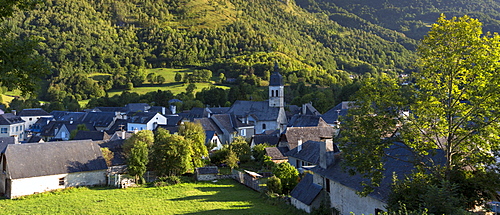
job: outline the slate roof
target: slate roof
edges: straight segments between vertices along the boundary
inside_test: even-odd
[[[320,144],[324,144],[323,142],[313,141],[308,141],[302,144],[302,148],[299,153],[298,148],[299,147],[297,147],[284,154],[289,157],[293,157],[314,164],[319,164],[319,160]]]
[[[0,153],[4,153],[6,148],[7,148],[8,144],[14,144],[19,143],[16,140],[16,138],[11,136],[12,137],[0,137]]]
[[[266,149],[265,147],[266,155],[270,156],[272,160],[282,160],[287,159],[287,157],[283,155],[283,150],[277,147],[267,147]]]
[[[50,121],[46,126],[45,125],[41,132],[41,136],[43,136],[50,137],[55,135],[55,131],[56,127],[58,129],[62,128],[63,124],[67,128],[69,132],[76,129],[77,128],[77,124],[75,123],[71,123],[68,121]]]
[[[339,116],[342,117],[348,116],[347,115],[349,107],[349,106],[354,104],[354,102],[350,101],[345,101],[340,103],[331,109],[326,112],[322,115],[321,115],[324,120],[329,124],[333,124],[337,121],[339,121]]]
[[[207,166],[205,167],[200,167],[196,168],[196,171],[198,175],[211,174],[218,174],[218,170],[217,166]]]
[[[90,139],[94,141],[96,141],[109,140],[110,136],[105,132],[95,131],[88,131],[80,130],[75,136],[73,139],[74,140],[85,140]]]
[[[123,146],[125,140],[123,139],[117,139],[119,140],[115,140],[106,142],[100,144],[100,147],[104,148],[105,147],[112,151],[114,156],[112,160],[112,166],[126,165],[126,159],[123,154],[123,150],[122,146]],[[129,134],[131,133],[126,133]]]
[[[8,113],[0,115],[0,125],[9,125],[21,123],[24,123],[25,121],[21,119],[22,118],[11,113]]]
[[[32,108],[30,109],[24,109],[17,113],[17,116],[27,117],[28,116],[49,116],[51,115],[44,110],[40,108]]]
[[[275,135],[258,134],[260,135],[255,135],[251,138],[253,138],[253,142],[255,145],[267,143],[270,145],[277,145],[279,142],[279,137]]]
[[[207,108],[213,113],[211,114],[223,114],[228,113],[228,112],[230,109],[230,107],[209,107],[211,108]]]
[[[118,131],[125,130],[127,130],[127,120],[125,119],[116,119],[113,125],[107,130],[108,134],[112,135],[113,134]]]
[[[102,154],[99,146],[95,143],[91,141],[61,141],[63,142],[40,143],[14,144],[8,145],[5,154],[6,162],[8,166],[8,170],[11,178],[16,179],[51,175],[100,170],[106,170],[107,166]]]
[[[132,123],[145,124],[151,120],[158,113],[152,112],[136,112],[134,113],[130,113],[128,116],[128,123]]]
[[[294,115],[290,120],[287,126],[288,127],[314,127],[323,126],[321,127],[329,126],[320,116],[312,115]]]
[[[167,115],[172,114],[171,110],[168,108],[161,106],[153,106],[147,111],[150,112],[154,112],[159,113],[163,115]]]
[[[147,111],[152,107],[149,104],[145,103],[130,103],[125,106],[127,112],[143,112]]]
[[[307,205],[311,205],[314,200],[320,193],[322,189],[320,185],[313,183],[313,175],[309,174],[306,174],[297,185],[291,192],[290,195],[294,198],[298,200]]]
[[[85,123],[91,124],[94,127],[106,127],[110,126],[114,122],[117,117],[116,113],[114,112],[88,112],[81,121]]]
[[[236,100],[228,112],[238,116],[236,117],[246,116],[250,115],[259,121],[276,121],[279,115],[279,107],[269,107],[269,101],[246,101]]]
[[[167,125],[172,126],[177,126],[182,120],[184,118],[178,115],[168,115],[164,117],[168,118],[167,119]]]
[[[69,120],[77,121],[81,121],[81,120],[85,115],[87,113],[83,112],[77,112],[59,111],[53,111],[50,113],[56,121],[71,121]]]
[[[124,107],[97,107],[93,109],[93,111],[98,112],[117,112],[124,113],[128,110]]]
[[[386,152],[392,156],[388,157],[384,164],[386,169],[383,173],[385,178],[381,182],[379,187],[375,188],[373,192],[369,196],[385,202],[390,192],[392,181],[393,173],[397,174],[399,178],[403,178],[403,175],[410,174],[414,167],[412,163],[408,162],[412,160],[414,154],[409,151],[407,147],[405,147],[400,143],[396,143],[389,148]],[[318,174],[343,185],[358,191],[362,191],[362,186],[359,184],[363,181],[368,182],[368,180],[358,175],[351,176],[344,168],[341,160],[337,161],[326,169],[321,168],[319,165],[311,169],[315,174]],[[444,156],[441,154],[434,157],[436,163],[444,162]],[[438,158],[442,155],[441,162]]]
[[[27,143],[37,143],[44,142],[41,136],[35,135],[33,135],[28,139]]]
[[[297,147],[298,140],[302,140],[304,142],[311,140],[316,141],[320,141],[322,136],[323,137],[329,137],[333,136],[335,130],[333,127],[327,126],[329,127],[287,127],[287,128],[284,134],[282,134],[280,138],[280,142],[287,142],[290,150],[295,149],[293,148]]]
[[[197,122],[201,123],[202,126],[205,131],[214,131],[219,134],[222,134],[223,132],[221,130],[213,120],[214,119],[206,118],[202,118],[198,119],[195,119],[194,122],[199,123]]]
[[[224,129],[230,133],[236,132],[238,131],[234,128],[236,127],[234,123],[237,123],[233,121],[235,119],[228,114],[216,114],[218,115],[214,115],[210,118],[219,126],[220,126],[221,130]]]

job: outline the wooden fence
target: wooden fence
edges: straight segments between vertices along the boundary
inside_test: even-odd
[[[248,173],[249,172],[244,172],[236,170],[233,169],[232,174],[234,179],[240,183],[246,185],[246,186],[251,188],[256,191],[260,191],[260,183],[257,176],[253,175],[253,176]]]

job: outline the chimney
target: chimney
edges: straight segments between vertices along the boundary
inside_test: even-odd
[[[302,115],[306,115],[307,107],[306,109],[306,104],[302,104]]]
[[[122,129],[121,134],[121,138],[124,139],[125,139],[125,134],[126,134],[125,130]]]
[[[165,115],[165,107],[162,107],[162,115]]]
[[[13,115],[17,115],[17,111],[15,110],[13,110],[11,111]]]
[[[302,140],[300,139],[299,138],[297,148],[297,152],[300,152],[302,148]]]
[[[333,142],[333,138],[331,137],[321,137],[323,143],[320,144],[320,159],[319,164],[321,168],[326,169],[332,164],[334,163],[334,159],[333,154],[334,149]]]
[[[12,135],[12,136],[14,139],[14,144],[20,144],[19,140],[18,135]]]
[[[172,113],[172,114],[176,114],[176,106],[174,105],[170,105],[170,109]]]

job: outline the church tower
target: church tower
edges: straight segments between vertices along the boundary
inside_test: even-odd
[[[278,63],[276,61],[273,74],[270,76],[269,89],[269,106],[272,107],[278,107],[283,108],[284,106],[284,87],[283,78],[279,71]]]

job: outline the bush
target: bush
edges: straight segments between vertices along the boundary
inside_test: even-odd
[[[154,182],[154,186],[159,187],[168,186],[172,185],[179,184],[181,183],[181,179],[177,176],[168,176],[166,177],[160,177]]]
[[[273,176],[268,179],[267,186],[268,191],[272,193],[276,193],[281,194],[282,192],[282,186],[281,179],[275,176]]]

